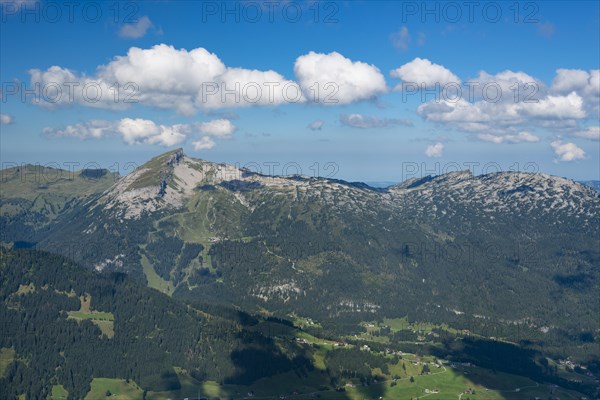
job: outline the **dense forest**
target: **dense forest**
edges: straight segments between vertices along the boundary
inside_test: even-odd
[[[14,348],[16,355],[0,382],[0,398],[10,399],[24,393],[28,399],[45,399],[52,385],[59,384],[66,388],[71,399],[81,399],[89,390],[92,377],[117,377],[136,380],[143,389],[157,391],[178,388],[177,376],[173,371],[174,366],[185,368],[197,379],[211,379],[219,382],[247,384],[259,378],[291,370],[303,371],[312,367],[303,350],[291,342],[284,349],[274,344],[273,339],[248,329],[243,325],[257,323],[252,318],[241,316],[233,310],[215,316],[177,302],[158,292],[140,285],[123,274],[103,275],[86,271],[62,257],[29,250],[2,251],[0,269],[0,315],[1,325],[0,348]],[[71,319],[68,315],[81,309],[81,295],[90,300],[89,312],[108,313],[113,316],[112,332],[103,332],[91,319]]]

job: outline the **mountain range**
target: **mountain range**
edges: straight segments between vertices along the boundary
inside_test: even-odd
[[[286,319],[300,318],[317,321],[323,335],[334,337],[361,335],[365,321],[405,320],[443,326],[487,338],[505,341],[556,359],[570,357],[586,364],[600,360],[598,319],[600,280],[600,197],[594,189],[569,179],[537,173],[505,172],[476,176],[467,171],[413,179],[386,187],[304,176],[269,176],[228,165],[190,158],[179,149],[157,156],[123,178],[106,170],[63,171],[28,165],[2,170],[0,241],[12,248],[29,248],[59,254],[100,275],[123,274],[139,284],[150,287],[194,307],[220,307]]]

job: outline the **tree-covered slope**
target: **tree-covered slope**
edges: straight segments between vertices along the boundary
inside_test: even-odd
[[[462,172],[411,180],[383,190],[360,184],[322,178],[267,176],[231,166],[193,159],[176,150],[154,158],[101,194],[57,217],[36,240],[38,247],[65,254],[95,270],[126,272],[151,286],[188,301],[234,305],[253,311],[265,309],[282,316],[294,313],[314,318],[342,333],[364,320],[408,316],[410,320],[449,323],[463,330],[492,326],[498,337],[536,344],[560,355],[598,356],[597,293],[600,288],[600,200],[594,190],[573,181],[543,174],[499,173],[477,176]]]
[[[229,383],[248,384],[260,378],[291,370],[304,371],[313,367],[302,350],[293,342],[277,344],[251,327],[259,322],[243,313],[219,308],[216,314],[184,305],[158,292],[140,285],[120,273],[100,274],[84,270],[62,257],[32,250],[2,251],[0,255],[0,348],[13,350],[13,359],[0,378],[0,399],[11,399],[23,393],[27,399],[45,399],[54,385],[60,385],[67,390],[71,399],[82,399],[89,391],[92,378],[117,378],[134,380],[145,390],[160,391],[177,389],[180,382],[173,368],[180,368],[196,379]]]

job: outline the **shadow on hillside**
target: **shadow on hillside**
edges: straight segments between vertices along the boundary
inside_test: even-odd
[[[269,327],[267,333],[261,331],[265,327],[257,327],[255,332],[260,338],[255,337],[251,339],[247,337],[237,339],[246,340],[247,348],[232,352],[230,358],[236,369],[236,373],[224,380],[226,384],[243,385],[249,387],[243,398],[250,393],[255,397],[277,399],[281,398],[302,399],[309,398],[310,393],[314,393],[317,399],[317,392],[323,392],[329,395],[335,394],[335,398],[341,400],[351,400],[344,392],[335,392],[327,374],[316,370],[313,364],[313,359],[307,348],[297,344],[292,333],[293,328],[279,325],[280,333],[275,336]],[[279,342],[275,343],[274,337]],[[239,398],[228,394],[234,398]]]
[[[326,372],[315,368],[313,354],[315,346],[297,341],[297,329],[287,321],[271,318],[258,320],[253,318],[241,318],[244,322],[244,330],[235,335],[235,340],[243,345],[231,353],[229,357],[235,369],[234,373],[224,379],[221,398],[238,399],[253,397],[264,399],[299,399],[320,398],[346,400],[352,399],[344,391],[337,391]],[[209,396],[207,392],[203,395],[211,400],[214,396]],[[244,317],[244,313],[237,317]]]
[[[552,367],[548,365],[547,359],[536,350],[528,349],[509,343],[491,340],[483,340],[472,338],[464,338],[460,340],[446,341],[443,347],[430,347],[426,353],[451,361],[451,370],[477,386],[500,392],[503,399],[510,400],[537,398],[546,398],[561,395],[571,397],[573,396],[566,393],[566,389],[586,394],[590,398],[596,398],[593,394],[594,386],[570,381],[556,375]],[[468,393],[463,396],[464,400],[469,397]]]

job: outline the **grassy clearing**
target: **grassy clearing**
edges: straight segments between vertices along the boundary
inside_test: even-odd
[[[14,349],[10,348],[0,348],[0,377],[4,376],[6,369],[13,361],[15,357],[15,353]]]
[[[48,396],[48,400],[66,400],[68,397],[68,391],[61,385],[54,385],[52,388],[51,394]]]
[[[16,295],[26,295],[30,293],[34,293],[36,289],[34,284],[32,283],[31,283],[27,285],[21,284],[18,289],[16,293]]]
[[[77,319],[88,319],[102,321],[114,321],[114,314],[107,312],[89,312],[87,313],[79,311],[69,311],[68,313],[69,317]]]
[[[75,321],[89,320],[100,328],[102,334],[109,338],[114,337],[114,315],[109,312],[96,311],[91,309],[91,296],[87,294],[80,297],[80,311],[67,311],[68,317],[66,318],[77,320]]]
[[[125,380],[120,379],[98,378],[94,378],[91,383],[91,391],[86,395],[85,400],[107,400],[107,390],[111,393],[110,400],[126,400],[141,399],[144,391],[133,381],[126,382]]]
[[[165,280],[158,275],[149,261],[146,256],[142,254],[141,257],[141,262],[143,270],[148,282],[148,286],[164,293],[171,296],[175,289],[171,282]]]

